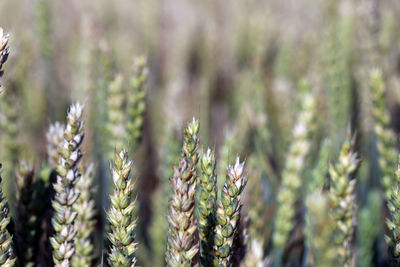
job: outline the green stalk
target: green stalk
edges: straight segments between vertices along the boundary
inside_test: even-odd
[[[334,243],[336,246],[336,255],[337,261],[340,266],[350,266],[352,257],[351,250],[351,243],[354,230],[353,228],[353,224],[355,213],[355,188],[356,180],[351,178],[352,176],[359,166],[359,161],[357,153],[353,152],[353,143],[348,137],[342,146],[338,160],[335,164],[331,164],[329,168],[331,183],[328,196],[330,201],[330,213],[335,224],[334,231]]]
[[[276,253],[274,261],[276,265],[280,266],[281,260],[280,255],[289,240],[291,231],[293,230],[295,223],[294,219],[296,207],[296,202],[299,196],[299,191],[302,184],[302,180],[301,176],[306,159],[306,157],[310,149],[309,132],[313,123],[315,108],[315,100],[311,94],[305,94],[304,97],[302,110],[299,116],[298,121],[293,132],[293,142],[290,148],[286,161],[286,165],[283,171],[281,185],[277,197],[277,211],[275,219],[275,229],[273,237],[273,245]]]
[[[214,237],[214,248],[215,254],[213,266],[232,266],[232,257],[235,252],[233,246],[235,240],[239,234],[238,229],[240,224],[241,210],[242,205],[241,201],[242,193],[247,181],[247,179],[244,173],[244,162],[241,163],[239,157],[236,158],[235,165],[230,165],[227,167],[226,178],[218,201],[216,215],[216,223]]]
[[[359,214],[358,225],[358,232],[357,236],[359,249],[358,250],[359,267],[372,267],[373,265],[374,245],[379,235],[381,228],[380,223],[380,219],[379,215],[381,210],[381,198],[379,192],[375,190],[376,191],[371,191],[368,195],[367,205],[363,208],[361,210]]]
[[[326,209],[328,208],[328,203],[322,203],[326,201],[325,195],[322,195],[323,190],[327,183],[330,153],[332,149],[330,139],[325,139],[322,143],[318,156],[317,162],[311,173],[311,179],[309,184],[307,184],[306,193],[307,197],[305,203],[306,208],[304,232],[305,236],[305,241],[307,249],[306,252],[309,252],[306,262],[314,264],[317,266],[325,266],[323,265],[332,266],[333,262],[331,257],[332,251],[335,252],[330,236],[333,231],[332,227],[328,225],[323,225],[329,222],[328,213]],[[313,203],[316,201],[314,200],[321,200],[321,203]],[[318,236],[319,233],[324,236]],[[319,229],[316,233],[315,229]]]
[[[345,137],[347,124],[351,121],[352,101],[351,74],[349,60],[350,44],[349,40],[351,25],[350,20],[339,16],[336,22],[331,25],[329,40],[327,50],[325,54],[327,55],[326,62],[326,66],[327,72],[326,76],[327,92],[327,101],[329,106],[330,128],[330,135],[335,153],[339,150],[340,145]]]
[[[223,187],[224,181],[223,177],[225,177],[226,172],[226,168],[227,168],[230,162],[230,156],[232,155],[233,151],[236,151],[235,140],[233,130],[228,130],[227,128],[224,132],[224,139],[222,144],[219,150],[219,153],[217,169],[217,177],[220,177],[219,181],[217,178],[217,186],[218,190]]]
[[[3,195],[1,188],[1,182],[2,180],[0,176],[0,265],[4,267],[10,267],[15,266],[16,259],[14,253],[12,236],[10,234],[7,228],[10,222],[10,218],[8,214],[9,210],[7,201]],[[1,169],[1,163],[0,166]]]
[[[124,105],[125,97],[123,93],[123,89],[122,85],[123,81],[123,77],[120,75],[116,75],[114,79],[110,83],[108,86],[107,109],[108,114],[107,125],[106,123],[107,135],[106,139],[107,147],[106,152],[107,158],[112,158],[113,153],[114,149],[121,150],[125,146],[127,137],[125,123]]]
[[[391,198],[391,188],[396,183],[393,174],[393,170],[396,166],[396,158],[397,152],[395,148],[395,135],[389,125],[390,123],[390,119],[385,98],[386,90],[381,71],[379,70],[375,70],[371,72],[370,79],[371,94],[373,102],[373,107],[372,111],[375,121],[374,129],[377,139],[377,147],[379,155],[378,163],[379,163],[381,174],[381,181],[385,194],[386,199],[388,202]]]
[[[306,223],[308,226],[307,236],[310,255],[308,259],[310,266],[325,267],[330,267],[339,266],[335,264],[336,255],[336,250],[333,244],[333,239],[332,235],[334,228],[330,220],[328,210],[329,212],[329,204],[328,199],[325,194],[320,191],[314,191],[307,195],[306,200],[307,213],[306,218]]]
[[[4,174],[5,177],[14,177],[16,166],[18,163],[22,148],[21,143],[21,132],[22,127],[21,122],[21,113],[20,98],[14,90],[8,90],[11,88],[7,88],[1,95],[1,108],[2,118],[0,121],[0,127],[2,130],[1,140],[2,154],[5,163]],[[3,191],[8,199],[11,199],[14,189],[10,179],[6,179],[3,184]],[[11,206],[13,206],[11,202]]]
[[[261,267],[264,263],[264,246],[266,240],[268,242],[267,237],[270,231],[270,220],[268,220],[268,210],[270,206],[266,201],[264,195],[264,185],[262,179],[262,173],[258,167],[259,158],[254,154],[248,159],[248,182],[247,186],[248,204],[248,217],[249,221],[248,228],[248,246],[245,259],[246,266],[254,266]]]
[[[198,251],[198,245],[196,241],[195,232],[197,228],[194,215],[195,197],[197,178],[196,169],[198,160],[199,132],[199,121],[193,118],[192,122],[188,124],[184,134],[184,139],[181,158],[178,166],[175,166],[173,176],[169,179],[173,190],[173,195],[169,201],[170,204],[168,218],[169,225],[167,246],[166,259],[167,266],[191,266]]]
[[[127,131],[129,134],[129,141],[132,146],[132,151],[135,151],[139,144],[142,133],[142,129],[144,118],[144,114],[146,107],[146,103],[145,99],[147,94],[147,92],[144,85],[147,79],[148,75],[147,61],[144,56],[134,58],[133,71],[133,75],[130,81],[130,85],[131,89],[128,94],[127,101],[127,106],[128,122],[126,125]]]
[[[154,266],[162,266],[165,262],[165,256],[166,248],[165,243],[167,239],[165,234],[168,230],[168,222],[165,218],[165,212],[168,208],[168,199],[172,191],[170,186],[169,179],[173,174],[173,166],[179,162],[180,152],[182,146],[180,137],[179,139],[175,130],[169,129],[166,140],[161,153],[161,165],[159,171],[160,183],[158,188],[154,195],[153,202],[153,217],[149,232],[151,240],[151,253],[149,253],[151,257],[151,263]]]
[[[65,126],[58,122],[53,123],[55,124],[51,124],[46,134],[47,143],[46,146],[48,160],[48,164],[54,169],[56,169],[57,165],[58,165],[61,158],[61,156],[59,152],[60,146],[61,146],[64,139],[64,136]]]
[[[210,266],[212,262],[212,252],[214,237],[213,237],[215,221],[216,199],[217,188],[216,187],[216,162],[214,153],[209,147],[206,153],[202,152],[200,162],[201,173],[199,177],[198,188],[197,215],[198,221],[198,228],[200,240],[200,261],[203,266]]]
[[[389,255],[392,266],[399,266],[400,262],[400,156],[399,161],[398,167],[396,173],[396,181],[393,185],[391,189],[390,199],[387,204],[391,215],[391,219],[387,219],[386,222],[388,228],[391,232],[391,236],[385,236],[385,239],[389,246]]]
[[[83,107],[78,103],[71,105],[68,111],[67,118],[67,125],[64,132],[64,140],[60,151],[61,159],[57,167],[57,181],[54,186],[56,193],[52,203],[54,211],[52,219],[52,223],[55,233],[49,240],[53,248],[53,261],[56,266],[69,266],[71,258],[75,251],[74,239],[77,232],[74,224],[77,214],[73,209],[73,205],[79,197],[79,193],[75,185],[80,180],[80,175],[78,165],[82,155],[80,148],[84,136],[83,129],[84,124],[82,119]]]
[[[323,140],[319,153],[316,166],[313,168],[312,173],[312,178],[309,184],[308,183],[307,193],[311,193],[317,191],[322,191],[324,186],[327,184],[327,180],[329,165],[330,155],[332,148],[332,144],[330,140],[330,139]]]
[[[118,153],[114,151],[114,161],[111,169],[114,186],[114,190],[111,196],[110,194],[111,207],[107,213],[107,217],[111,227],[111,232],[108,233],[108,237],[111,243],[111,250],[108,256],[108,262],[110,266],[121,267],[129,266],[133,267],[136,263],[136,259],[134,255],[137,245],[134,234],[136,225],[136,220],[134,217],[134,210],[136,202],[134,195],[134,181],[130,176],[132,166],[132,162],[128,158],[128,153],[124,150],[122,150]]]
[[[76,188],[79,193],[79,197],[73,206],[73,211],[77,213],[75,223],[77,226],[77,234],[74,241],[76,249],[76,251],[72,258],[71,265],[74,267],[81,267],[92,266],[94,255],[94,246],[92,238],[95,228],[96,221],[94,217],[96,216],[95,205],[92,189],[94,177],[94,164],[89,164],[83,172],[82,176],[76,184]]]

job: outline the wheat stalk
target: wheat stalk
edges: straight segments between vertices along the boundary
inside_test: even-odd
[[[377,190],[372,190],[374,191],[369,192],[367,202],[365,207],[360,210],[357,231],[358,242],[359,246],[358,252],[359,266],[362,267],[373,267],[374,245],[381,231],[380,218],[376,215],[380,214],[381,206],[381,196]]]
[[[349,57],[350,48],[349,44],[349,29],[348,20],[340,17],[338,23],[332,23],[329,36],[327,36],[328,42],[326,54],[326,62],[325,62],[327,71],[326,75],[327,93],[327,100],[329,108],[330,135],[336,152],[338,151],[341,143],[345,137],[346,131],[346,126],[351,119],[352,103],[352,96],[351,75]]]
[[[156,193],[153,198],[153,216],[152,223],[149,230],[152,245],[151,258],[151,263],[154,266],[159,266],[165,264],[165,255],[166,249],[165,242],[167,239],[165,234],[168,230],[168,222],[165,218],[165,211],[168,210],[168,199],[172,191],[170,186],[169,179],[173,174],[173,166],[179,162],[181,146],[181,140],[175,128],[167,130],[166,140],[161,153],[160,154],[162,161],[159,169],[160,183]]]
[[[308,244],[310,249],[309,260],[312,266],[323,266],[330,267],[337,266],[335,262],[336,258],[336,250],[333,241],[333,236],[334,228],[330,220],[328,210],[329,212],[329,202],[327,196],[321,191],[317,190],[309,193],[306,198],[306,202],[307,212],[306,216]]]
[[[264,244],[268,243],[270,235],[270,227],[271,221],[268,217],[268,211],[271,211],[271,204],[266,202],[264,195],[265,191],[264,185],[262,179],[262,173],[259,167],[259,158],[257,157],[258,153],[249,157],[247,166],[248,174],[248,182],[246,186],[246,194],[248,198],[248,231],[249,235],[248,239],[248,247],[245,260],[247,266],[263,266],[264,258]]]
[[[220,197],[218,200],[216,215],[216,224],[214,236],[214,249],[215,251],[214,266],[231,266],[231,260],[232,256],[235,252],[233,248],[234,241],[237,237],[238,233],[238,229],[240,222],[240,214],[242,205],[241,202],[241,194],[246,184],[247,179],[244,173],[244,162],[241,163],[238,156],[234,165],[229,165],[227,169],[225,183],[223,186]]]
[[[9,210],[8,203],[3,194],[1,187],[2,183],[1,184],[2,179],[0,176],[0,265],[6,267],[10,267],[15,266],[16,259],[14,253],[12,236],[10,234],[7,228],[10,222],[10,218],[8,214]],[[1,163],[0,165],[0,173],[1,171]]]
[[[127,101],[127,109],[128,121],[126,125],[127,131],[129,134],[132,147],[132,151],[135,151],[140,141],[142,133],[142,129],[144,118],[144,113],[146,108],[146,104],[145,100],[147,93],[144,86],[148,76],[147,59],[143,56],[138,56],[140,57],[135,57],[133,65],[133,75],[130,81],[130,85],[131,89],[128,94]]]
[[[353,152],[354,138],[352,142],[348,137],[342,146],[337,163],[335,164],[330,164],[329,171],[331,181],[331,185],[329,191],[330,213],[335,223],[334,231],[335,231],[334,241],[336,248],[337,260],[341,266],[349,266],[351,262],[351,244],[352,236],[354,231],[353,224],[355,209],[355,192],[354,192],[356,181],[355,179],[351,179],[353,174],[359,166],[359,161],[357,153]]]
[[[54,210],[54,214],[52,218],[52,223],[55,233],[49,240],[53,248],[53,260],[55,265],[61,267],[70,266],[70,260],[75,251],[74,240],[77,232],[74,224],[77,214],[73,209],[73,205],[79,197],[79,193],[75,186],[80,178],[78,164],[82,156],[80,148],[84,136],[83,129],[84,124],[82,118],[83,106],[77,103],[70,106],[67,115],[67,125],[64,132],[64,138],[62,146],[60,150],[61,159],[57,167],[57,182],[53,185],[56,192],[52,205]]]
[[[332,144],[330,140],[331,139],[324,139],[322,143],[320,150],[318,154],[317,162],[312,171],[312,178],[310,182],[307,186],[307,193],[311,193],[317,191],[322,191],[324,186],[327,184],[328,169],[329,167],[330,152],[332,151]]]
[[[178,166],[175,166],[173,175],[170,179],[173,192],[173,196],[169,199],[169,212],[168,219],[169,225],[167,246],[166,259],[167,266],[190,266],[193,262],[193,258],[198,252],[198,245],[195,239],[196,223],[194,216],[194,210],[196,186],[197,181],[196,168],[198,160],[198,154],[197,150],[199,145],[199,121],[193,118],[192,122],[188,124],[184,134],[184,139],[181,158]]]
[[[77,234],[74,241],[76,249],[76,251],[72,258],[71,263],[72,267],[80,267],[91,266],[94,256],[93,254],[94,250],[94,245],[92,240],[92,236],[94,232],[96,222],[95,218],[96,213],[95,208],[95,203],[92,194],[92,189],[94,177],[94,164],[89,164],[84,170],[80,179],[76,184],[76,188],[79,193],[79,197],[73,206],[73,211],[77,213],[75,223],[77,226]]]
[[[54,169],[56,168],[59,163],[61,156],[59,152],[60,146],[61,146],[64,139],[64,136],[65,126],[58,122],[54,122],[56,123],[50,125],[48,130],[46,133],[46,139],[47,141],[46,146],[48,161],[49,165]]]
[[[216,199],[216,179],[217,181],[216,172],[216,162],[214,153],[209,147],[206,153],[202,152],[200,159],[200,163],[201,173],[198,180],[198,195],[196,204],[198,223],[198,228],[200,240],[200,261],[203,266],[209,266],[212,262],[212,252],[214,235],[213,237],[215,221]]]
[[[122,88],[123,79],[122,75],[116,75],[114,79],[110,83],[108,86],[107,104],[107,108],[108,116],[106,127],[108,135],[106,138],[107,148],[107,154],[112,159],[112,152],[115,148],[119,150],[125,146],[127,137],[125,123],[124,105],[125,97],[123,93],[123,86]]]
[[[378,160],[382,177],[381,180],[382,185],[385,191],[386,200],[389,201],[391,192],[391,187],[395,184],[395,180],[393,176],[393,170],[396,166],[396,158],[397,152],[395,148],[395,133],[389,128],[390,120],[385,99],[385,94],[386,90],[381,71],[376,69],[371,72],[370,79],[371,97],[372,95],[373,104],[372,113],[375,119],[374,130],[377,137],[377,147],[379,154],[379,160]]]
[[[4,72],[3,70],[3,66],[6,61],[7,61],[10,49],[9,50],[8,42],[9,38],[9,34],[4,33],[3,27],[2,29],[0,26],[0,78],[2,77]],[[0,85],[1,87],[1,83]]]
[[[293,141],[286,159],[286,163],[285,168],[282,174],[282,182],[277,197],[277,211],[275,219],[275,230],[273,236],[273,244],[275,249],[282,250],[288,242],[290,232],[293,228],[295,224],[294,220],[295,210],[295,205],[299,195],[299,190],[302,183],[301,176],[306,157],[310,149],[310,142],[308,136],[314,118],[315,106],[315,98],[310,94],[305,94],[304,97],[302,110],[298,118],[298,122],[294,128]],[[276,261],[280,261],[280,257],[278,254]]]
[[[391,219],[387,219],[386,223],[388,227],[391,232],[391,236],[385,236],[386,241],[389,245],[389,249],[390,259],[393,266],[398,266],[400,263],[400,156],[398,166],[396,173],[396,183],[392,186],[391,191],[390,198],[387,204],[391,215]]]
[[[136,225],[136,221],[134,218],[134,210],[136,202],[134,196],[134,181],[130,178],[130,174],[132,166],[132,162],[128,158],[128,154],[124,149],[118,153],[115,150],[113,166],[111,166],[112,177],[114,185],[114,191],[111,196],[110,194],[111,206],[107,214],[108,220],[111,226],[111,232],[107,235],[112,244],[108,259],[110,266],[116,266],[120,267],[129,266],[135,266],[136,262],[136,259],[133,254],[135,253],[137,245],[135,242],[134,232]]]

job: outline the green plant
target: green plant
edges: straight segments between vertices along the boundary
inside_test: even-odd
[[[216,172],[216,162],[214,153],[209,147],[206,152],[202,151],[200,158],[200,166],[201,172],[199,176],[197,189],[198,191],[198,195],[196,204],[197,208],[198,228],[200,240],[200,263],[204,266],[209,266],[212,262],[212,250],[213,246],[215,218],[216,202],[216,179],[217,181]]]
[[[327,180],[329,163],[330,157],[331,147],[332,145],[330,139],[325,139],[322,143],[318,156],[317,163],[313,169],[312,172],[312,178],[309,184],[308,185],[307,192],[305,193],[311,193],[317,191],[322,191],[323,187],[327,185]]]
[[[170,180],[173,192],[173,194],[169,201],[169,212],[168,219],[169,225],[167,246],[166,259],[167,266],[189,266],[193,264],[194,257],[198,251],[198,245],[195,239],[196,223],[194,215],[195,194],[196,190],[197,178],[196,167],[197,169],[199,139],[198,135],[199,131],[199,121],[194,119],[190,122],[185,130],[182,151],[182,155],[178,166],[174,166],[174,172]]]
[[[116,266],[120,267],[127,266],[135,266],[136,262],[134,255],[137,245],[135,242],[134,232],[136,225],[136,220],[134,217],[135,200],[134,193],[134,182],[130,175],[132,166],[132,162],[128,158],[128,154],[124,149],[119,152],[115,151],[114,154],[114,161],[111,167],[112,177],[114,185],[114,191],[110,197],[111,203],[111,207],[107,213],[107,217],[111,227],[111,232],[108,233],[108,237],[111,242],[111,249],[108,255],[108,261],[111,266]]]
[[[9,210],[7,201],[3,195],[2,189],[0,188],[0,265],[6,267],[10,267],[15,266],[16,258],[14,254],[13,243],[12,237],[9,232],[7,228],[8,228],[10,222],[10,218],[8,214]],[[0,176],[0,186],[1,188],[1,182],[2,180]]]
[[[21,120],[21,113],[20,98],[17,93],[15,89],[16,88],[8,87],[1,96],[1,112],[2,116],[0,120],[0,127],[2,130],[1,141],[3,149],[2,151],[2,155],[5,159],[5,164],[4,173],[5,177],[11,177],[15,175],[14,173],[16,164],[18,163],[22,148],[21,139],[21,131],[22,127]],[[4,180],[4,188],[6,196],[9,197],[10,189],[12,186],[9,182],[9,180]]]
[[[76,228],[77,232],[74,242],[76,249],[75,253],[72,258],[71,263],[72,267],[80,267],[91,266],[94,258],[94,245],[92,240],[96,222],[95,218],[96,212],[92,189],[94,177],[94,164],[89,164],[84,170],[82,167],[82,175],[76,184],[76,188],[79,193],[79,197],[72,207],[73,211],[77,213],[75,223],[78,227]]]
[[[266,203],[265,196],[265,185],[263,184],[262,173],[257,167],[257,163],[258,157],[254,156],[248,159],[247,169],[248,171],[248,182],[246,186],[246,193],[248,196],[248,221],[248,246],[245,260],[246,266],[254,266],[261,267],[264,263],[264,245],[269,241],[270,227],[271,220],[267,217],[270,207],[270,203]]]
[[[299,195],[299,190],[302,183],[301,177],[302,171],[310,146],[310,142],[308,138],[309,130],[313,122],[315,109],[315,100],[311,94],[305,94],[304,97],[302,110],[298,117],[298,121],[293,132],[293,140],[286,159],[286,164],[282,174],[282,179],[277,198],[278,205],[275,220],[275,228],[273,236],[273,245],[276,250],[282,250],[288,242],[289,235],[295,225],[294,218],[296,208],[295,205]],[[276,257],[276,262],[280,261],[279,251]]]
[[[241,209],[242,206],[241,201],[241,195],[246,184],[247,180],[244,170],[244,162],[241,163],[238,156],[234,165],[229,165],[227,168],[225,183],[220,194],[218,201],[216,213],[216,223],[214,237],[214,249],[215,251],[214,266],[231,266],[232,257],[235,252],[233,246],[235,239],[239,236],[238,228],[240,223]]]
[[[305,238],[305,244],[309,250],[307,261],[309,263],[313,263],[317,266],[333,266],[334,263],[333,258],[335,255],[334,245],[332,243],[332,236],[333,230],[332,226],[329,222],[328,205],[327,198],[324,193],[324,188],[328,183],[328,174],[329,160],[331,149],[331,144],[330,139],[325,139],[322,143],[318,156],[317,162],[311,172],[311,179],[306,188],[305,189],[306,194],[305,205],[306,209],[304,230]]]
[[[291,1],[237,1],[232,8],[210,1],[171,0],[161,6],[155,1],[82,1],[71,4],[48,0],[21,1],[0,0],[0,22],[14,30],[12,36],[0,29],[0,122],[0,160],[3,164],[2,197],[0,201],[0,265],[31,266],[192,266],[283,267],[400,265],[400,179],[394,177],[400,143],[397,139],[400,96],[398,66],[400,31],[395,23],[400,13],[395,1],[361,0]],[[85,113],[77,118],[63,119],[66,108],[76,99],[85,103]],[[356,142],[346,139],[347,124],[357,136]],[[201,126],[196,119],[181,127],[190,114],[200,118]],[[388,244],[381,244],[386,232]],[[345,140],[344,152],[339,150]]]
[[[357,169],[360,162],[357,153],[353,152],[354,140],[347,138],[343,144],[337,161],[335,164],[330,164],[329,169],[329,173],[331,182],[328,196],[330,203],[330,214],[335,224],[334,231],[335,235],[333,240],[336,246],[336,255],[338,263],[342,266],[350,266],[351,260],[351,243],[354,230],[353,228],[353,224],[355,213],[355,189],[356,179],[352,179],[353,174]]]
[[[380,213],[381,196],[377,190],[371,191],[368,195],[366,206],[362,208],[359,214],[358,225],[358,235],[357,233],[359,248],[358,254],[359,256],[359,267],[368,267],[373,266],[373,252],[374,244],[379,236],[380,230],[380,221],[378,216],[376,215]]]
[[[125,123],[124,104],[125,97],[123,93],[123,75],[116,75],[113,79],[108,86],[107,104],[107,108],[108,116],[106,127],[107,131],[107,135],[105,138],[107,155],[112,159],[112,152],[115,148],[119,150],[123,148],[127,141],[127,136]]]
[[[338,266],[335,261],[337,256],[335,246],[333,242],[333,236],[334,228],[330,220],[328,212],[329,210],[329,202],[327,196],[322,192],[315,191],[308,194],[305,201],[307,209],[306,222],[308,226],[307,231],[308,243],[310,251],[308,262],[313,266],[329,267]]]
[[[217,169],[217,177],[221,177],[217,181],[217,185],[218,189],[222,188],[224,181],[223,177],[225,177],[226,171],[226,169],[232,159],[230,158],[234,150],[235,151],[236,151],[234,134],[234,131],[226,129],[225,131],[223,143],[220,148],[219,151],[219,155]]]
[[[181,139],[175,130],[167,130],[166,140],[161,153],[161,160],[162,160],[159,171],[160,175],[160,181],[158,189],[153,198],[153,220],[149,230],[151,241],[151,253],[149,253],[151,258],[151,264],[154,266],[159,266],[165,264],[165,254],[166,248],[165,243],[167,239],[165,234],[168,230],[168,222],[165,217],[165,211],[168,210],[168,200],[172,191],[170,186],[169,179],[173,174],[173,166],[179,162],[180,152],[182,146],[181,143]]]
[[[73,211],[73,206],[79,196],[79,192],[75,185],[80,180],[80,175],[78,165],[82,155],[80,148],[84,136],[83,129],[84,124],[82,119],[83,111],[83,106],[78,103],[71,105],[67,113],[67,125],[64,132],[64,138],[62,146],[59,150],[61,157],[57,167],[57,182],[53,185],[56,192],[52,205],[54,210],[54,214],[52,218],[52,224],[54,228],[55,234],[51,237],[50,241],[53,248],[53,260],[56,266],[69,266],[71,258],[75,252],[74,239],[77,232],[74,223],[78,212]]]
[[[387,219],[386,222],[388,228],[391,232],[391,236],[385,236],[386,242],[388,243],[389,247],[390,260],[394,266],[400,264],[400,204],[400,157],[399,159],[399,164],[396,173],[396,177],[397,179],[395,184],[391,187],[391,191],[390,198],[387,204],[391,215],[391,219]]]
[[[9,53],[9,49],[8,45],[9,35],[5,33],[4,32],[3,28],[0,27],[0,78],[2,77],[4,72],[3,70],[3,66],[6,61],[7,61]]]
[[[144,114],[146,107],[145,97],[147,93],[144,85],[147,79],[148,74],[148,70],[146,66],[146,57],[136,57],[134,61],[133,71],[133,75],[129,82],[130,87],[129,90],[125,90],[124,85],[124,77],[120,74],[115,75],[114,79],[108,84],[107,97],[107,118],[106,135],[104,139],[107,144],[107,150],[110,155],[115,147],[119,149],[128,145],[132,148],[132,152],[135,151],[139,144],[142,132],[142,128],[144,119]]]
[[[247,193],[249,197],[249,208],[248,213],[249,223],[248,230],[250,239],[257,239],[263,243],[267,231],[266,228],[266,218],[267,204],[265,204],[264,193],[264,189],[265,190],[262,178],[262,173],[257,167],[256,157],[250,157],[248,160],[247,171],[248,169],[248,176]]]
[[[46,133],[46,142],[47,140],[46,147],[48,160],[47,160],[49,165],[54,169],[56,168],[60,160],[61,156],[59,152],[59,149],[64,139],[64,136],[65,126],[58,122],[54,122],[56,123],[50,125],[48,130]]]
[[[381,179],[382,186],[385,192],[386,201],[389,201],[391,192],[391,188],[395,182],[393,175],[393,170],[396,165],[396,158],[397,152],[395,148],[395,135],[389,125],[390,123],[390,118],[388,114],[385,98],[385,94],[386,90],[381,71],[376,69],[371,72],[370,79],[371,97],[372,95],[373,105],[372,112],[375,120],[374,129],[377,139],[377,148],[379,153],[379,157],[378,161],[382,178]]]
[[[326,65],[327,71],[326,75],[327,93],[327,100],[329,107],[329,112],[330,134],[333,145],[334,151],[338,151],[345,136],[347,124],[351,121],[353,97],[351,81],[350,63],[350,59],[349,55],[350,51],[349,43],[351,31],[351,27],[349,19],[342,16],[337,19],[339,19],[338,23],[332,23],[329,36],[327,36],[328,42],[325,53],[326,57]]]
[[[147,93],[144,85],[146,81],[148,76],[147,59],[143,56],[138,56],[140,57],[135,57],[133,65],[133,74],[130,80],[130,84],[131,90],[128,91],[127,101],[127,105],[128,121],[126,125],[127,131],[130,137],[129,140],[133,148],[132,151],[135,151],[139,143],[142,133],[142,128],[144,120],[144,113],[146,108],[146,104],[145,100]]]
[[[113,156],[113,147],[109,149],[109,140],[106,138],[110,135],[110,131],[107,126],[104,126],[104,122],[109,123],[109,110],[110,104],[108,99],[109,87],[115,76],[113,56],[110,50],[109,45],[105,40],[102,40],[94,53],[94,65],[95,63],[94,75],[97,79],[95,85],[94,85],[96,89],[92,100],[93,106],[90,111],[91,125],[93,125],[93,132],[98,134],[93,135],[94,152],[99,155],[104,152],[107,154],[101,156],[107,159],[111,159]],[[106,103],[106,108],[104,107],[104,103]],[[111,149],[111,152],[106,150]]]

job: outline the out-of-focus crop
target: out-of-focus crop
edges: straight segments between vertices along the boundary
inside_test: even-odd
[[[400,172],[399,168],[400,96],[400,31],[398,25],[400,6],[397,0],[313,0],[283,1],[279,0],[197,1],[167,0],[26,1],[0,0],[0,161],[2,168],[0,183],[0,265],[37,267],[144,266],[204,266],[261,267],[400,266]]]

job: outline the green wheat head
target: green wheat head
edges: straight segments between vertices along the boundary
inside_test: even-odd
[[[212,264],[212,250],[213,246],[215,217],[216,203],[216,179],[217,181],[216,172],[216,162],[214,153],[209,147],[206,152],[202,151],[200,158],[200,168],[201,170],[198,181],[198,195],[196,204],[197,208],[198,228],[200,240],[200,263],[205,266]]]
[[[386,88],[383,79],[382,74],[380,70],[374,69],[376,70],[371,71],[370,78],[370,87],[373,104],[372,113],[375,120],[374,129],[377,139],[377,147],[379,154],[379,158],[378,160],[382,177],[381,180],[382,185],[385,191],[386,200],[389,201],[391,192],[391,188],[395,182],[393,174],[393,170],[396,166],[396,158],[397,152],[395,148],[395,135],[390,126],[390,119],[387,108],[387,104],[385,98]]]
[[[74,239],[77,233],[74,222],[78,214],[72,209],[79,196],[79,192],[76,187],[76,184],[79,180],[81,175],[79,171],[78,164],[82,156],[80,147],[82,143],[84,135],[83,128],[84,123],[82,119],[83,113],[83,106],[78,103],[71,105],[67,113],[67,124],[64,133],[64,139],[61,147],[59,151],[61,158],[57,167],[57,182],[53,185],[56,192],[52,205],[54,210],[54,214],[51,220],[55,233],[50,240],[53,250],[53,261],[56,266],[69,266],[71,258],[75,252]]]
[[[378,237],[381,230],[380,223],[380,219],[378,215],[381,211],[381,197],[378,191],[374,190],[369,193],[366,205],[360,210],[358,222],[358,235],[357,233],[359,247],[358,251],[359,259],[359,267],[369,267],[373,266],[373,254],[374,244]]]
[[[144,120],[144,114],[146,107],[146,98],[147,92],[144,85],[148,77],[147,59],[143,56],[138,56],[140,57],[135,57],[133,65],[133,73],[129,83],[130,87],[128,91],[127,104],[127,108],[128,120],[126,125],[127,131],[130,137],[129,140],[133,149],[131,151],[135,151],[139,143],[142,133],[142,128]]]
[[[56,169],[57,165],[58,165],[61,158],[59,151],[60,146],[61,146],[64,139],[64,136],[65,126],[58,122],[54,122],[56,123],[50,125],[48,130],[46,133],[46,138],[47,142],[46,145],[47,155],[48,159],[47,160],[49,165],[54,169]]]
[[[92,238],[95,228],[96,221],[94,217],[96,216],[95,203],[93,197],[93,185],[95,172],[93,164],[88,164],[81,172],[82,174],[80,179],[76,184],[76,188],[79,193],[79,197],[73,205],[73,211],[77,213],[75,223],[78,227],[74,242],[76,250],[72,258],[71,265],[74,267],[79,267],[90,266],[94,258],[94,246]]]
[[[136,225],[136,220],[134,217],[134,210],[136,202],[134,194],[134,181],[130,176],[132,165],[132,161],[129,160],[127,151],[123,150],[119,152],[115,151],[113,164],[111,167],[112,176],[114,187],[113,193],[110,196],[111,206],[107,213],[107,217],[111,227],[111,232],[108,233],[108,237],[111,242],[111,249],[108,255],[108,261],[111,266],[123,267],[126,266],[135,266],[136,262],[136,259],[134,255],[138,245],[135,241],[135,237],[134,233]]]
[[[333,236],[334,228],[330,220],[328,212],[329,210],[329,204],[328,197],[322,192],[315,191],[309,193],[306,198],[307,213],[306,218],[308,243],[310,251],[308,259],[312,266],[330,267],[337,266],[335,261],[337,256],[336,253],[336,249],[333,240]]]
[[[198,253],[198,244],[195,239],[195,232],[197,228],[196,221],[194,215],[194,209],[197,178],[196,168],[199,157],[198,153],[199,139],[198,135],[199,131],[199,121],[194,119],[189,123],[184,133],[184,139],[182,151],[182,156],[179,162],[179,165],[174,167],[174,172],[170,180],[173,192],[173,194],[169,201],[170,202],[168,219],[169,225],[167,246],[166,259],[167,266],[192,266],[195,255]]]
[[[328,194],[330,203],[330,213],[335,223],[335,227],[334,229],[335,235],[333,240],[336,247],[336,256],[339,264],[345,266],[349,266],[351,262],[351,243],[354,230],[353,225],[355,214],[355,190],[356,180],[352,178],[360,163],[357,153],[353,152],[354,143],[354,139],[347,138],[342,147],[337,162],[329,166],[329,173],[331,181],[329,192]]]
[[[304,165],[310,146],[310,142],[308,138],[309,130],[313,122],[315,109],[315,100],[311,94],[304,94],[303,107],[293,132],[293,142],[290,148],[286,161],[286,165],[282,175],[282,179],[281,186],[278,193],[277,200],[278,207],[275,219],[275,229],[273,237],[273,244],[276,249],[283,249],[287,243],[289,238],[289,235],[295,225],[294,218],[296,208],[295,205],[299,195],[299,190],[302,183],[301,177],[303,165]]]
[[[107,132],[107,136],[104,137],[107,145],[107,149],[106,150],[111,160],[115,147],[119,150],[123,148],[127,141],[127,132],[125,122],[125,115],[124,111],[125,103],[125,97],[123,89],[123,75],[116,75],[113,80],[109,83],[108,87],[107,102],[107,117],[108,115],[106,126]]]
[[[391,188],[390,198],[387,204],[389,210],[391,215],[391,219],[387,219],[386,222],[388,228],[391,232],[391,236],[385,236],[386,241],[389,245],[389,249],[390,259],[394,266],[398,265],[400,262],[400,157],[399,160],[399,164],[396,172],[395,173],[396,181]]]
[[[2,189],[0,187],[0,265],[6,267],[10,267],[15,266],[16,258],[14,252],[13,243],[13,239],[9,232],[7,228],[10,222],[8,202],[3,195]],[[2,180],[0,176],[0,186],[2,185],[1,182]]]
[[[216,224],[214,236],[214,252],[215,250],[214,266],[232,266],[232,257],[235,251],[233,247],[235,239],[241,234],[238,230],[240,223],[241,209],[242,205],[241,200],[243,190],[247,182],[246,176],[244,172],[244,162],[241,162],[238,156],[234,165],[229,165],[227,169],[225,183],[220,194],[217,206],[216,215]]]

